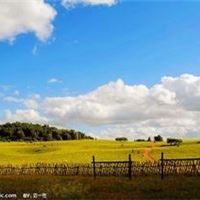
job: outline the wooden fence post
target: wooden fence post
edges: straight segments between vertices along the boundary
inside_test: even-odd
[[[131,154],[129,154],[128,167],[128,176],[131,181],[132,178],[132,165]]]
[[[93,156],[93,163],[92,161],[93,165],[93,174],[95,180],[96,178],[96,171],[95,160],[95,156]]]
[[[76,175],[79,175],[79,166],[77,166],[77,170]]]
[[[161,156],[161,180],[163,180],[164,176],[164,153],[162,151]]]

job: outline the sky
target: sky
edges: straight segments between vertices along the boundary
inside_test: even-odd
[[[101,138],[113,138],[123,136],[130,139],[145,138],[158,134],[168,137],[200,138],[200,29],[200,2],[168,1],[98,0],[0,0],[0,123],[13,122],[17,121],[47,124],[59,127],[71,128],[83,131],[90,135]]]

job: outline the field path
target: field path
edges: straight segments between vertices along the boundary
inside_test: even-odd
[[[155,144],[153,141],[151,144],[151,147],[144,149],[143,155],[145,159],[145,160],[149,161],[154,162],[155,160],[151,153],[152,153],[152,150],[155,145]]]

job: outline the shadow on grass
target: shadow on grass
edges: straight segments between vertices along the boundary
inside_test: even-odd
[[[162,182],[159,177],[135,177],[130,182],[127,178],[121,177],[116,178],[114,177],[99,177],[95,180],[91,177],[70,177],[48,176],[6,176],[1,176],[0,181],[0,189],[1,193],[16,193],[19,199],[23,199],[22,196],[23,193],[46,193],[48,198],[46,198],[51,200],[74,199],[115,199],[183,199],[200,199],[200,187],[199,180],[200,182],[200,177],[166,177]]]

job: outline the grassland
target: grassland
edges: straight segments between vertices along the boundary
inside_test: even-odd
[[[166,146],[166,144],[161,144],[156,147],[152,149],[152,154],[153,156],[156,160],[159,159],[161,151],[162,152],[164,152],[166,158],[191,158],[200,157],[200,142],[197,140],[191,140],[189,141],[184,141],[179,147],[177,146]]]
[[[90,163],[93,155],[95,155],[98,160],[127,160],[128,153],[132,155],[133,160],[138,161],[145,161],[147,158],[144,157],[144,151],[149,148],[153,157],[156,160],[160,158],[160,153],[164,152],[166,157],[170,158],[185,157],[200,157],[200,143],[196,140],[184,141],[183,144],[178,147],[176,146],[166,146],[166,143],[162,142],[161,143],[141,142],[121,142],[101,140],[81,140],[79,141],[72,141],[38,142],[34,143],[16,142],[0,142],[0,153],[1,157],[0,164],[23,164],[41,162],[45,162],[49,163],[54,162],[81,163]]]
[[[120,177],[116,178],[112,177],[99,177],[95,180],[91,177],[77,177],[55,176],[25,176],[1,176],[0,181],[0,193],[17,194],[19,200],[23,199],[21,194],[26,193],[34,194],[32,193],[46,193],[48,198],[46,198],[51,200],[74,199],[116,199],[141,199],[200,199],[199,189],[200,191],[199,177],[192,177],[170,176],[161,181],[159,176],[155,177],[134,177],[131,181],[124,177]],[[17,165],[31,163],[41,162],[50,163],[54,162],[79,163],[90,163],[93,155],[95,155],[98,160],[127,160],[128,154],[132,155],[133,160],[140,161],[144,161],[148,159],[146,155],[150,154],[152,158],[156,160],[160,158],[160,153],[164,152],[166,158],[200,157],[200,144],[198,140],[192,140],[184,141],[179,147],[175,146],[167,146],[165,142],[151,143],[153,142],[122,142],[97,140],[93,141],[89,140],[83,140],[79,141],[39,142],[34,143],[16,142],[0,142],[0,153],[1,157],[0,164],[13,164]]]
[[[10,176],[5,176],[0,178],[0,191],[3,193],[17,194],[18,200],[23,199],[22,196],[23,193],[29,193],[31,194],[36,193],[40,194],[45,193],[50,200],[87,199],[100,199],[111,199],[115,200],[120,199],[124,199],[128,200],[137,199],[141,200],[146,199],[200,199],[200,195],[199,190],[200,190],[199,177],[167,177],[162,181],[157,177],[151,177],[135,178],[130,181],[126,178],[102,177],[98,177],[95,181],[90,177],[55,177],[42,176],[44,177],[36,176],[22,176],[18,177]],[[36,199],[42,199],[41,197]]]

